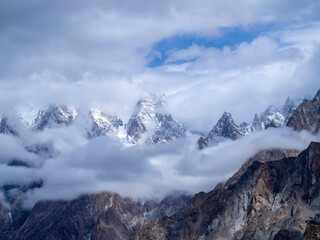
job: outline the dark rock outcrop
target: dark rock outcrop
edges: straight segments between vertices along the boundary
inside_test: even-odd
[[[294,128],[296,131],[300,131],[304,129],[309,131],[315,134],[319,132],[320,126],[320,89],[315,96],[312,101],[305,99],[292,114],[287,123],[287,126],[290,127]]]

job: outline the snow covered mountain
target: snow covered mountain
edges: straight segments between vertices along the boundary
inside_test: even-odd
[[[115,136],[123,140],[123,143],[127,142],[132,143],[145,143],[152,144],[169,141],[186,136],[186,130],[183,125],[179,122],[171,115],[165,113],[163,106],[167,103],[164,94],[148,93],[144,93],[139,101],[137,102],[135,110],[128,122],[123,127],[123,122],[116,115],[105,112],[98,108],[93,109],[88,113],[79,113],[77,108],[59,104],[53,104],[44,109],[39,111],[37,116],[34,120],[31,125],[21,124],[24,129],[30,129],[40,131],[46,128],[51,128],[63,126],[67,126],[77,120],[83,119],[85,124],[74,124],[84,135],[90,139],[103,135]],[[291,99],[289,96],[282,107],[278,108],[270,106],[263,112],[259,115],[255,113],[252,123],[243,122],[239,126],[235,124],[230,113],[225,112],[217,123],[209,133],[197,141],[201,149],[210,142],[219,142],[227,138],[234,140],[241,136],[248,135],[254,132],[266,129],[270,127],[280,127],[285,126],[300,102],[302,98],[297,98]],[[0,133],[18,136],[21,129],[15,125],[17,121],[10,122],[6,117],[3,117],[0,123]],[[28,147],[28,151],[37,153],[41,149],[50,149],[46,146]]]
[[[260,121],[262,125],[262,129],[266,129],[270,127],[274,127],[276,128],[284,126],[285,118],[276,107],[273,106],[269,106],[265,112],[261,113],[260,117]]]
[[[283,127],[287,123],[292,114],[297,108],[302,101],[302,98],[293,98],[288,97],[285,101],[284,105],[279,109],[274,106],[269,106],[266,111],[262,112],[259,118],[257,114],[255,114],[252,124],[253,130],[254,131],[258,131],[266,129],[270,127],[276,127],[274,128]]]
[[[206,137],[201,137],[198,141],[199,148],[201,149],[206,146],[210,143],[217,143],[224,140],[225,138],[229,138],[233,140],[237,139],[241,136],[245,135],[245,133],[234,121],[231,114],[227,112],[224,112],[222,116],[218,121],[217,123],[212,129]]]
[[[152,93],[144,93],[142,97],[138,102],[134,113],[126,125],[126,129],[128,140],[134,143],[141,142],[153,143],[164,142],[176,139],[180,137],[184,137],[186,131],[182,125],[175,119],[171,115],[162,113],[162,106],[166,103],[165,96],[162,94],[160,95]]]
[[[172,140],[174,140],[180,137],[184,137],[186,133],[186,131],[184,127],[176,120],[169,114],[161,114],[157,113],[155,117],[157,124],[156,128],[153,131],[149,137],[148,136],[147,142],[150,143],[166,142]]]
[[[235,124],[230,113],[225,112],[218,122],[209,133],[206,137],[201,137],[198,141],[199,148],[201,149],[206,146],[210,143],[217,143],[224,140],[225,138],[229,138],[233,140],[237,139],[239,136],[248,135],[256,131],[260,131],[272,127],[276,128],[285,126],[287,121],[286,119],[290,117],[297,107],[296,107],[300,100],[287,98],[286,102],[281,109],[281,111],[277,108],[273,106],[270,106],[263,112],[259,116],[255,113],[252,123],[243,122],[239,126]]]
[[[64,105],[58,104],[54,105],[51,105],[47,108],[43,110],[40,110],[36,118],[33,122],[31,127],[35,130],[42,130],[48,127],[56,127],[62,125],[68,125],[77,117],[78,113],[75,107],[68,107]]]
[[[90,138],[107,135],[115,136],[119,135],[119,127],[124,125],[121,119],[119,119],[114,115],[113,115],[106,113],[99,109],[94,109],[90,111],[89,116],[91,120],[92,124],[90,129],[88,131],[88,137]]]

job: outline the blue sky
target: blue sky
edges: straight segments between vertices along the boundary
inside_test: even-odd
[[[269,31],[276,31],[277,29],[274,24],[267,24],[263,25],[255,25],[244,28],[245,27],[227,27],[219,29],[219,33],[215,36],[208,37],[198,36],[194,34],[182,35],[178,35],[168,38],[166,38],[154,44],[152,49],[150,53],[147,57],[150,61],[147,67],[157,67],[163,65],[167,59],[170,52],[188,48],[194,44],[205,47],[205,48],[212,47],[216,48],[221,49],[226,46],[233,48],[243,42],[250,42],[256,38],[263,35]],[[183,63],[186,61],[179,61],[175,64]],[[161,53],[159,55],[154,53]]]

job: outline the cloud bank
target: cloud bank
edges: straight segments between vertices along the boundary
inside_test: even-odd
[[[320,141],[319,136],[315,136],[303,131],[299,133],[288,128],[276,129],[269,129],[246,136],[234,141],[226,141],[212,147],[199,151],[196,144],[197,136],[191,136],[168,144],[146,145],[136,145],[128,147],[108,136],[96,138],[89,142],[81,138],[81,133],[76,137],[77,141],[71,141],[65,136],[76,136],[73,128],[68,127],[59,129],[60,135],[49,129],[40,134],[51,135],[54,147],[64,146],[59,149],[60,155],[38,163],[37,168],[10,167],[2,163],[0,167],[1,177],[0,184],[16,183],[21,184],[41,179],[45,181],[42,188],[27,192],[24,203],[26,207],[32,207],[38,200],[55,199],[71,199],[85,193],[94,193],[104,191],[112,191],[137,199],[161,198],[175,191],[182,191],[192,194],[202,191],[211,191],[217,183],[224,181],[239,169],[242,164],[250,157],[262,149],[282,148],[287,149],[297,149],[302,150],[308,146],[311,141]],[[9,147],[14,153],[8,156],[7,163],[12,158],[24,160],[29,156],[21,154],[23,150],[19,141]],[[5,140],[9,136],[2,135],[0,140]],[[36,159],[29,159],[29,161],[36,161]]]

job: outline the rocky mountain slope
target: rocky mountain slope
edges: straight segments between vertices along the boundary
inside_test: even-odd
[[[135,239],[236,239],[302,239],[308,224],[313,219],[320,213],[320,143],[312,142],[306,150],[296,157],[288,157],[277,159],[289,153],[278,154],[268,153],[256,157],[247,164],[243,171],[239,172],[224,184],[217,186],[212,192],[196,194],[188,206],[179,213],[171,217],[163,217],[145,225],[137,234]]]
[[[300,131],[303,129],[305,129],[313,133],[318,133],[320,128],[320,89],[316,94],[314,98],[310,100],[305,99],[299,106],[292,114],[290,118],[288,119],[287,126],[289,127],[293,127],[295,130]]]
[[[156,218],[166,216],[171,216],[187,205],[192,197],[182,194],[175,194],[165,197],[161,202],[153,201],[149,201],[142,204],[134,202],[132,199],[122,197],[116,193],[105,192],[97,194],[87,194],[73,200],[68,201],[64,200],[40,201],[30,210],[22,208],[22,191],[31,191],[35,188],[39,188],[43,184],[42,180],[25,185],[6,185],[1,188],[0,192],[8,204],[4,206],[0,200],[0,239],[67,239],[106,239],[111,240],[132,239],[137,231],[146,223]]]
[[[132,239],[135,232],[138,229],[146,222],[146,218],[144,217],[142,212],[130,198],[121,198],[117,193],[99,193],[101,194],[86,195],[71,201],[46,201],[38,202],[34,207],[30,215],[21,228],[13,234],[12,239],[120,239]]]

